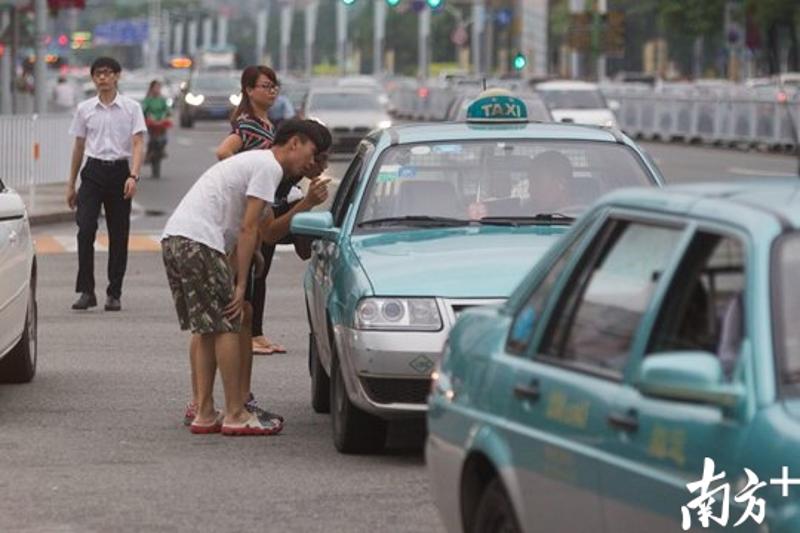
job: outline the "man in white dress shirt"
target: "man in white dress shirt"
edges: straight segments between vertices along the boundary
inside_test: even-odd
[[[114,58],[101,57],[93,62],[90,72],[97,91],[96,96],[79,104],[70,129],[70,134],[75,138],[66,197],[69,207],[76,210],[79,267],[75,290],[81,295],[71,308],[78,310],[85,310],[96,305],[94,270],[94,245],[101,205],[104,209],[109,238],[108,278],[107,297],[105,307],[106,311],[120,311],[123,280],[127,263],[131,202],[136,192],[143,155],[145,121],[140,105],[134,100],[118,93],[117,86],[122,67]],[[81,187],[76,192],[76,181],[80,169]],[[81,170],[84,153],[87,157],[86,163]]]

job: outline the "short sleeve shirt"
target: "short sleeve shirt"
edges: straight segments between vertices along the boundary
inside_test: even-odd
[[[108,105],[103,104],[97,96],[81,102],[76,111],[68,133],[75,137],[86,138],[85,151],[87,156],[104,160],[114,160],[130,158],[132,153],[132,142],[133,136],[146,131],[145,119],[140,104],[134,100],[121,94],[117,93],[115,100]]]
[[[283,170],[270,150],[255,150],[232,156],[215,164],[204,173],[183,198],[167,222],[162,238],[170,236],[180,236],[193,240],[225,254],[230,253],[236,245],[247,202],[248,197],[258,198],[269,204],[273,203],[276,191],[283,177]]]
[[[235,120],[231,133],[239,136],[242,141],[242,147],[239,152],[260,149],[267,149],[271,147],[273,143],[275,135],[274,128],[268,123],[257,117],[244,114]]]
[[[167,101],[164,97],[146,97],[142,103],[142,108],[145,118],[149,118],[155,120],[163,120],[169,116],[169,108]]]

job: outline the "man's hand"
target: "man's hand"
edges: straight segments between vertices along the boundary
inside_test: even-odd
[[[77,203],[77,197],[76,188],[74,183],[70,183],[67,185],[66,200],[67,204],[71,210],[75,210]]]
[[[316,155],[314,162],[307,172],[306,177],[310,179],[316,178],[319,176],[327,169],[329,156],[328,152],[324,152]]]
[[[233,299],[231,301],[225,308],[223,312],[226,318],[233,320],[237,319],[242,314],[245,296],[245,284],[241,285],[237,283],[234,293]]]
[[[322,204],[328,199],[328,184],[331,180],[324,178],[314,178],[309,185],[306,197],[312,207]]]
[[[135,179],[131,177],[126,179],[124,186],[124,199],[131,199],[135,196],[137,188],[137,183]]]

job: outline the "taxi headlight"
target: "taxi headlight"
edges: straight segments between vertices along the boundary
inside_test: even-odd
[[[357,305],[355,322],[357,329],[376,330],[407,330],[436,331],[441,329],[442,325],[441,316],[435,299],[429,298],[365,298]]]
[[[392,121],[390,120],[383,120],[379,122],[378,123],[378,128],[380,129],[384,129],[388,128],[392,126]]]
[[[233,106],[237,106],[241,103],[242,97],[241,93],[236,93],[238,94],[233,94],[229,96],[229,101]]]
[[[190,92],[185,95],[185,102],[192,106],[198,106],[202,104],[205,100],[204,95],[200,94],[196,95]]]

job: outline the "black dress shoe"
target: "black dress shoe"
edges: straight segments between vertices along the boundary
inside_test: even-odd
[[[89,308],[97,306],[97,301],[94,293],[82,293],[78,299],[72,306],[72,310],[85,310]]]
[[[105,307],[105,311],[121,311],[121,303],[119,298],[111,297],[113,296],[108,296],[106,300]]]

